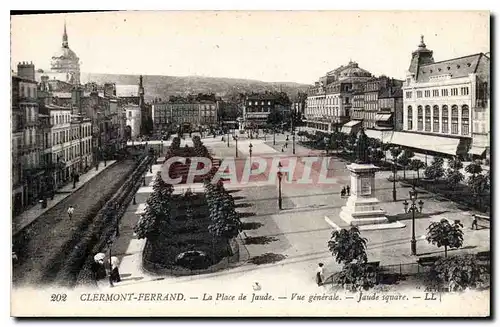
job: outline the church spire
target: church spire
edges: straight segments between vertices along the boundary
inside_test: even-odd
[[[68,37],[66,27],[66,21],[64,21],[64,26],[63,39],[62,46],[64,47],[68,47]]]

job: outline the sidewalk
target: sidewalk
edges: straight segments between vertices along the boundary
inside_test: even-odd
[[[73,183],[71,182],[57,190],[53,200],[47,199],[47,207],[42,209],[40,203],[31,208],[26,210],[19,215],[12,218],[12,235],[16,234],[43,214],[55,206],[73,193],[79,189],[89,181],[111,166],[117,161],[111,160],[106,162],[106,167],[104,167],[104,162],[99,162],[99,168],[96,172],[95,166],[86,173],[80,176],[80,182],[77,183],[75,188],[73,188]]]

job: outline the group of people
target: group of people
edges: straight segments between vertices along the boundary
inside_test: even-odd
[[[348,196],[350,196],[350,186],[348,185],[346,186],[344,186],[341,191],[341,197]]]
[[[118,258],[114,256],[111,257],[111,260],[107,259],[105,253],[97,253],[94,257],[94,261],[92,265],[92,270],[94,279],[99,285],[101,281],[106,281],[106,277],[110,276],[109,277],[110,280],[115,283],[121,281],[120,273],[118,268],[119,262]]]

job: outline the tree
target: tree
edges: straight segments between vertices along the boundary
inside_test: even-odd
[[[475,161],[465,167],[465,171],[470,174],[474,177],[479,174],[481,174],[482,170],[481,164],[479,161]]]
[[[375,163],[379,162],[383,159],[385,158],[385,154],[382,150],[381,148],[374,148],[370,149],[370,158],[371,162],[375,162]]]
[[[394,146],[390,148],[391,157],[392,157],[394,163],[396,163],[396,161],[399,156],[402,152],[402,149],[400,147]]]
[[[485,193],[485,192],[489,187],[489,181],[487,176],[482,174],[476,174],[478,175],[473,175],[469,177],[467,182],[468,186],[472,189],[474,197],[476,200],[476,202],[478,198],[480,202],[479,205],[481,205],[481,195]]]
[[[427,166],[424,172],[426,178],[437,180],[443,177],[445,173],[444,167],[444,159],[441,157],[434,157],[432,163],[431,161],[431,165]]]
[[[418,159],[413,159],[412,161],[411,159],[410,165],[411,169],[417,172],[417,182],[419,179],[419,173],[420,169],[424,169],[426,167],[424,162]]]
[[[461,160],[457,157],[453,157],[453,158],[448,160],[448,164],[449,168],[455,170],[459,170],[463,168],[463,164]]]
[[[397,158],[396,162],[403,167],[403,173],[404,175],[403,177],[406,181],[406,170],[408,166],[409,166],[411,162],[410,158],[406,156],[406,152],[403,152],[400,157]]]
[[[465,254],[463,255],[458,255],[447,258],[441,258],[437,260],[432,268],[433,277],[441,284],[447,282],[449,286],[449,291],[462,291],[468,288],[482,288],[489,285],[489,281],[487,277],[488,273],[485,267],[479,264],[476,256],[472,254]]]
[[[437,245],[439,247],[444,246],[445,252],[445,257],[447,257],[447,252],[448,248],[460,248],[463,243],[463,232],[462,230],[463,226],[457,219],[452,225],[448,220],[443,218],[438,222],[434,222],[429,225],[427,235],[427,240],[429,243]]]
[[[213,235],[214,238],[221,238],[227,240],[229,240],[237,236],[242,229],[242,224],[235,209],[234,199],[232,197],[224,188],[223,183],[220,181],[215,185],[206,180],[204,184],[205,186],[205,194],[209,208],[211,222],[208,228],[209,232]]]
[[[350,263],[344,265],[341,271],[334,275],[334,282],[341,285],[345,288],[348,287],[350,291],[354,292],[356,291],[367,290],[375,285],[376,281],[376,274],[375,270],[372,266],[365,263]]]
[[[449,187],[452,188],[456,187],[458,184],[464,180],[464,175],[458,170],[448,169],[446,173],[446,181]]]
[[[171,195],[173,191],[172,185],[165,183],[161,177],[161,176],[159,171],[153,185],[153,191],[148,199],[147,198],[145,211],[134,228],[134,231],[139,239],[145,238],[152,239],[168,233],[168,225],[170,221],[170,216],[171,212],[170,207]]]
[[[344,229],[336,230],[332,232],[331,238],[328,242],[328,248],[338,263],[348,264],[353,262],[362,263],[367,262],[366,245],[367,240],[360,236],[360,232],[358,228],[353,226],[348,230]]]

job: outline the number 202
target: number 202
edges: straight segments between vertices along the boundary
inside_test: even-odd
[[[51,294],[51,301],[56,302],[66,301],[67,295],[65,294]]]

